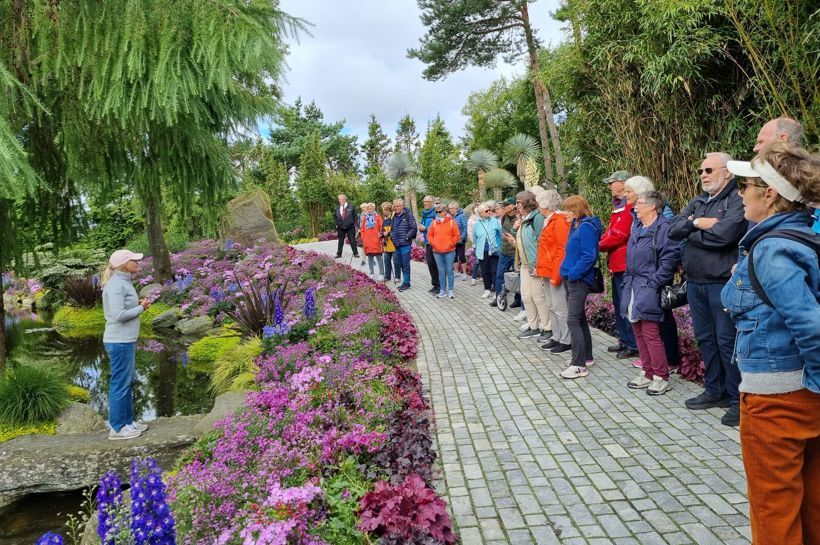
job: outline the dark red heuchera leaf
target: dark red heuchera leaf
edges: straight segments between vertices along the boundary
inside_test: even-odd
[[[390,476],[389,480],[394,485],[400,483],[410,476],[415,475],[428,484],[432,482],[432,466],[436,459],[436,455],[430,437],[430,421],[429,412],[416,410],[409,407],[390,416],[387,428],[388,437],[383,447],[373,458],[373,472],[369,475],[375,478],[378,468],[386,470]]]
[[[409,475],[399,486],[392,486],[383,480],[377,483],[373,492],[367,494],[360,500],[359,529],[373,533],[381,538],[380,543],[415,545],[448,545],[455,544],[457,539],[452,530],[452,524],[446,509],[446,504],[417,474]]]
[[[409,361],[414,360],[417,354],[418,338],[418,332],[410,316],[404,312],[391,312],[382,316],[382,326],[380,336],[384,354],[388,356],[394,355],[398,355],[402,361]]]

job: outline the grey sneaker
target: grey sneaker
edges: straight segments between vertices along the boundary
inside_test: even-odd
[[[653,380],[648,379],[642,370],[639,375],[634,379],[628,382],[627,386],[632,389],[641,389],[646,388],[653,384]]]
[[[570,366],[560,373],[560,376],[565,379],[575,379],[585,377],[590,373],[586,367],[576,366]]]
[[[454,290],[450,290],[448,294],[449,299],[454,299],[455,297],[455,295]]]
[[[653,379],[652,384],[648,386],[647,390],[647,394],[655,396],[665,394],[671,387],[669,380],[665,380],[658,376],[655,376]]]
[[[124,440],[133,439],[138,437],[143,433],[138,428],[134,427],[130,424],[129,424],[122,427],[119,432],[110,429],[108,439],[111,440]]]
[[[135,428],[139,430],[142,434],[143,433],[148,430],[149,426],[146,424],[135,421],[130,424],[130,425]]]

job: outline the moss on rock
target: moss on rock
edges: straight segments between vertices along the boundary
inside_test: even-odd
[[[241,338],[237,335],[230,335],[225,334],[218,336],[213,336],[205,337],[191,344],[188,349],[189,362],[204,363],[212,363],[228,352],[235,348],[240,344]]]
[[[55,329],[64,336],[75,337],[98,336],[104,334],[105,324],[105,319],[101,304],[92,308],[79,308],[66,305],[59,308],[53,317],[52,324]]]
[[[35,434],[54,435],[56,434],[56,423],[53,422],[42,424],[17,426],[0,423],[0,443],[2,443],[21,436]]]

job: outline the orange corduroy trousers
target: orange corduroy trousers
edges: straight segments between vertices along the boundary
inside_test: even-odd
[[[752,539],[752,545],[820,545],[820,396],[805,389],[781,395],[760,395],[741,393],[741,406],[740,437],[744,464],[748,482]]]

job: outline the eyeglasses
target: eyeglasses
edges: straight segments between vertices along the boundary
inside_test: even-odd
[[[700,168],[696,170],[697,174],[701,176],[704,172],[707,174],[711,174],[715,171],[726,167],[711,168],[713,167],[708,167],[706,168]]]
[[[646,205],[647,203],[644,201],[636,201],[635,206],[641,205],[642,206]]]
[[[766,184],[750,182],[748,179],[743,179],[737,178],[736,181],[739,193],[742,195],[749,186],[757,187],[761,187],[763,188],[768,187]]]
[[[436,213],[439,214],[443,214],[447,212],[444,210],[437,210]]]

